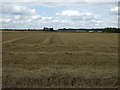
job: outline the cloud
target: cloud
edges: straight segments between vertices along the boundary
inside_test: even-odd
[[[35,15],[30,17],[34,20],[42,19],[43,18],[39,15]]]
[[[8,23],[12,21],[11,20],[10,18],[0,18],[0,22],[4,23]]]
[[[118,13],[118,7],[115,7],[110,10],[110,11],[114,13]]]
[[[22,17],[20,15],[16,15],[13,17],[17,20],[21,19]]]
[[[115,4],[109,3],[97,3],[99,2],[93,3],[89,3],[83,2],[85,3],[79,3],[78,0],[77,0],[73,2],[68,2],[68,0],[61,2],[62,0],[57,1],[53,2],[43,1],[40,0],[40,2],[38,1],[40,3],[36,3],[30,2],[32,3],[4,3],[2,7],[3,18],[1,20],[0,18],[0,22],[3,22],[3,28],[42,28],[46,26],[48,27],[59,28],[84,28],[104,27],[115,26],[118,24],[114,21],[117,19],[113,18],[111,21],[112,16],[115,16],[117,11],[115,7]],[[48,12],[47,14],[43,14],[46,12]],[[113,13],[115,14],[110,14]],[[60,8],[57,8],[58,7]],[[112,8],[113,7],[115,8]]]
[[[47,22],[45,21],[49,22],[47,21],[53,21],[54,20],[55,22],[55,19],[49,16],[47,17],[42,16],[38,15],[34,15],[27,18],[30,19],[27,21],[32,22],[36,21],[43,22]]]
[[[80,12],[76,10],[65,10],[61,12],[57,12],[56,15],[61,17],[65,17],[70,19],[73,20],[90,20],[95,19],[95,16],[91,13],[86,13]]]
[[[1,2],[48,2],[48,0],[11,0],[13,1],[9,0],[1,0]],[[49,2],[85,2],[87,0],[73,0],[75,1],[71,0],[49,0]]]
[[[85,0],[88,2],[119,2],[119,0]]]
[[[49,0],[49,2],[118,2],[120,0]],[[11,0],[13,1],[9,0],[1,0],[1,2],[48,2],[48,0]]]
[[[60,16],[67,17],[65,16],[69,17],[74,16],[79,16],[80,14],[80,12],[75,10],[65,10],[61,12],[58,12],[55,14]]]
[[[50,21],[55,20],[53,18],[49,16],[50,17],[42,17],[42,20],[45,21]]]
[[[10,4],[4,4],[2,7],[2,13],[5,14],[19,15],[31,15],[36,13],[36,10],[35,9],[31,9],[27,7],[20,5],[16,5],[12,4],[8,5]]]

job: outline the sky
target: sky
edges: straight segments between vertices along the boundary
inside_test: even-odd
[[[96,0],[63,0],[59,0],[53,1],[53,0],[48,2],[48,0],[38,0],[40,1],[34,0],[35,1],[29,0],[23,0],[25,1],[20,0],[16,1],[5,0],[0,3],[0,7],[2,7],[2,9],[0,11],[0,26],[1,28],[10,29],[41,29],[45,27],[54,28],[54,29],[65,28],[99,28],[114,27],[118,27],[118,0],[106,0],[106,2],[102,0],[94,1]]]

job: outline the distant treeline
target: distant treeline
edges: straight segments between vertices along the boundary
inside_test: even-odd
[[[66,29],[66,28],[55,30],[52,28],[46,28],[42,29],[0,29],[2,31],[46,31],[55,32],[64,31],[62,32],[66,31],[70,32],[68,31],[87,31],[87,32],[91,31],[96,32],[100,31],[104,33],[104,32],[111,33],[120,33],[120,28],[111,28],[97,29],[70,29],[72,28]]]
[[[68,31],[73,30],[77,30],[75,31],[79,30],[77,31],[83,30],[89,32],[90,31],[97,32],[98,31],[111,33],[120,33],[120,28],[110,28],[98,29],[70,29],[62,28],[64,29],[59,29],[57,30],[63,31],[70,30]]]
[[[120,33],[120,28],[106,28],[102,30],[103,32],[116,33]]]
[[[3,31],[45,31],[42,29],[0,29]]]

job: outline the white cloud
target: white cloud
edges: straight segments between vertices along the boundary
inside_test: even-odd
[[[120,0],[49,0],[49,2],[118,2]],[[13,1],[9,0],[1,0],[1,2],[48,2],[48,0],[11,0]]]
[[[44,21],[48,21],[55,20],[53,18],[49,16],[50,17],[42,17],[42,20]]]
[[[75,16],[79,16],[80,14],[80,12],[75,10],[64,10],[64,11],[56,13],[56,15],[62,16],[64,17],[68,16],[66,17]]]
[[[22,17],[20,15],[16,15],[14,16],[16,20],[18,20]]]
[[[68,18],[72,20],[89,20],[96,19],[96,17],[91,13],[86,13],[80,12],[76,10],[65,10],[61,12],[57,12],[56,15],[61,17],[65,17]]]
[[[35,20],[41,19],[43,18],[39,15],[35,15],[31,17],[34,21]]]
[[[13,1],[9,0],[1,0],[1,2],[48,2],[48,0],[11,0]],[[76,1],[79,2],[85,2],[87,0],[74,0],[74,1],[72,0],[49,0],[49,2],[76,2]]]
[[[115,7],[111,9],[111,12],[117,13],[118,11],[118,7]]]
[[[111,15],[115,15],[116,16],[120,15],[120,7],[116,6],[118,7],[114,7],[110,9],[110,11]]]
[[[32,22],[37,21],[41,22],[50,21],[56,20],[51,17],[50,16],[46,17],[38,15],[34,15],[29,17],[28,16],[29,20],[27,21]]]
[[[51,2],[51,3],[45,0],[38,3],[16,3],[6,4],[8,3],[3,4],[3,19],[0,19],[1,22],[3,22],[3,27],[10,28],[43,28],[44,26],[56,28],[80,28],[84,27],[88,28],[101,27],[108,27],[113,25],[115,26],[116,24],[117,23],[112,21],[116,19],[115,18],[111,20],[112,15],[115,16],[116,14],[115,15],[111,14],[111,16],[108,14],[112,13],[116,13],[117,11],[117,9],[113,4],[109,3],[110,7],[106,6],[106,3],[104,3],[104,5],[98,3],[94,3],[94,5],[91,3],[89,3],[85,4],[84,2],[83,6],[81,6],[82,4],[77,2],[79,0],[77,0],[73,2],[71,1],[73,3],[68,3],[68,0],[66,1],[61,2],[62,1],[60,0],[59,0],[60,2],[55,1],[56,2]],[[95,10],[97,6],[98,9],[101,8],[101,7],[106,9],[107,7],[108,12],[104,12],[104,10],[97,13],[94,12],[94,8]],[[43,11],[44,9],[44,7],[51,7],[48,9],[52,11],[50,12],[49,10],[47,14],[42,14],[46,12]],[[61,9],[56,9],[57,6],[63,7],[62,10],[64,11],[57,11]],[[68,8],[66,9],[70,8],[70,10],[64,10],[64,8],[63,6],[65,6]],[[111,19],[108,21],[104,21],[108,18]],[[44,6],[42,11],[40,6]],[[71,6],[73,6],[73,8],[69,7]],[[112,5],[114,8],[111,8]],[[74,7],[75,9],[75,10],[73,9]],[[111,10],[110,9],[108,10],[109,7]],[[97,16],[101,15],[100,16],[100,17]],[[78,6],[80,7],[75,7]],[[55,8],[51,8],[52,7],[53,7]],[[38,9],[33,9],[36,8]],[[55,15],[56,13],[56,17]],[[45,9],[46,11],[46,8]],[[56,10],[53,10],[54,9]],[[37,10],[39,11],[36,11]],[[104,18],[101,18],[102,17]]]
[[[32,15],[36,13],[36,10],[35,9],[31,9],[27,7],[20,5],[16,5],[12,4],[14,5],[10,4],[4,4],[2,7],[2,13],[5,14],[19,15]]]
[[[2,18],[1,17],[0,22],[4,23],[8,23],[12,20],[9,18]]]
[[[85,0],[88,2],[118,2],[120,0]]]

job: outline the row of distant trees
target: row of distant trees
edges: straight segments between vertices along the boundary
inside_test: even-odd
[[[102,30],[104,31],[102,32],[114,33],[120,33],[120,28],[106,28]]]
[[[43,29],[0,29],[3,31],[43,31]]]
[[[64,30],[62,31],[67,30],[85,30],[89,32],[90,31],[96,32],[99,31],[110,33],[120,33],[120,28],[110,28],[98,29],[68,29],[64,28],[62,29],[57,29],[60,30]]]
[[[55,31],[53,30],[55,29],[51,28],[44,27],[43,31]]]
[[[56,31],[52,28],[49,28],[45,27],[42,29],[0,29],[0,30],[5,31]]]
[[[58,32],[60,30],[64,30],[62,31],[67,30],[80,30],[93,31],[95,32],[100,31],[110,33],[120,33],[120,28],[111,28],[97,29],[68,29],[64,28],[62,29],[58,29]],[[2,29],[0,30],[7,31],[52,31],[50,32],[57,31],[52,28],[43,27],[45,28],[41,29]]]

